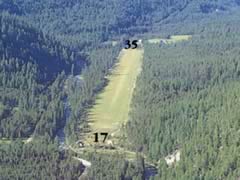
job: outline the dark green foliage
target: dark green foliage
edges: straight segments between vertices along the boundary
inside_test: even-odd
[[[40,28],[46,33],[57,36],[70,46],[85,47],[92,43],[96,43],[124,34],[133,35],[152,30],[153,25],[160,22],[168,17],[174,17],[181,16],[183,20],[191,18],[192,13],[198,13],[198,20],[202,19],[202,14],[216,13],[216,11],[225,11],[231,9],[239,4],[239,0],[187,0],[150,0],[146,1],[142,0],[133,0],[129,1],[121,0],[103,0],[99,1],[89,0],[73,0],[69,1],[61,0],[42,0],[38,1],[30,0],[29,1],[13,0],[9,1],[3,0],[0,3],[0,8],[14,14],[19,14],[30,21],[35,25]]]
[[[151,27],[154,23],[159,22],[173,13],[178,12],[190,4],[191,0],[151,0],[147,1],[139,0],[130,0],[132,1],[118,0],[114,1],[110,0],[103,0],[99,1],[89,0],[74,0],[70,1],[60,0],[44,0],[36,1],[32,0],[26,1],[14,0],[6,7],[5,1],[0,4],[7,12],[14,13],[21,12],[23,17],[28,19],[35,25],[40,28],[46,33],[56,36],[56,35],[67,44],[71,46],[83,48],[89,45],[89,43],[97,43],[124,34],[132,35],[145,32],[151,29]],[[17,12],[13,12],[16,5],[18,9]],[[8,6],[12,6],[11,10],[9,10]]]
[[[53,139],[56,135],[58,129],[62,128],[66,119],[64,103],[67,94],[64,91],[66,76],[62,71],[70,72],[70,66],[73,74],[75,68],[81,68],[82,60],[74,61],[77,57],[58,42],[53,40],[39,32],[16,17],[3,14],[0,19],[1,24],[0,49],[1,55],[0,72],[0,132],[1,138],[27,138],[33,135],[35,143],[26,145],[20,143],[10,142],[10,145],[2,145],[1,157],[8,157],[1,159],[1,178],[6,179],[15,179],[19,178],[26,179],[64,179],[78,179],[82,171],[83,167],[77,162],[72,162],[72,155],[60,153],[57,147],[50,141],[45,142],[46,139],[41,142],[38,140],[41,136]],[[67,127],[70,127],[68,134],[70,139],[78,133],[76,127],[83,122],[85,122],[84,112],[86,107],[90,106],[93,102],[95,94],[101,90],[106,83],[105,76],[114,64],[119,51],[119,47],[112,48],[106,46],[104,48],[92,51],[89,56],[89,65],[83,72],[83,81],[76,84],[70,78],[69,83],[70,90],[68,94],[72,110],[72,115]]]
[[[116,154],[114,155],[105,155],[103,154],[99,155],[95,155],[89,154],[90,158],[90,160],[93,164],[89,170],[88,175],[89,179],[108,180],[144,180],[144,161],[143,163],[139,157],[138,160],[133,162],[125,160],[126,158],[125,156]]]
[[[66,72],[70,72],[70,67],[74,62],[68,49],[63,47],[60,43],[49,38],[28,25],[23,21],[19,20],[18,18],[3,14],[0,17],[1,28],[0,35],[0,90],[1,117],[0,122],[0,137],[9,137],[13,138],[20,137],[29,137],[35,131],[36,135],[43,135],[46,133],[52,137],[54,137],[64,118],[63,100],[64,96],[63,90],[65,75],[59,72],[66,70]]]
[[[240,149],[239,138],[239,110],[240,106],[239,99],[240,61],[239,57],[240,35],[240,25],[233,20],[210,25],[203,30],[200,34],[193,36],[192,41],[168,45],[164,45],[160,47],[156,45],[145,45],[145,54],[144,58],[143,71],[137,82],[137,88],[133,99],[131,117],[128,126],[128,132],[129,138],[138,150],[146,153],[152,160],[156,162],[163,157],[174,152],[176,150],[180,150],[181,154],[181,159],[176,166],[168,168],[161,162],[159,169],[159,176],[155,179],[196,179],[200,178],[207,179],[232,179],[238,177],[240,173],[238,169],[240,162],[238,154]]]
[[[33,64],[37,64],[39,72],[40,72],[37,80],[44,80],[44,81],[55,78],[58,73],[64,70],[69,71],[74,59],[75,59],[74,54],[71,53],[67,47],[64,47],[58,42],[48,36],[28,25],[25,21],[21,21],[17,18],[4,14],[0,16],[1,31],[0,34],[0,49],[1,59],[15,59],[19,68],[24,64],[30,63]],[[14,68],[18,71],[17,67]]]
[[[153,161],[159,164],[159,176],[155,179],[232,179],[240,176],[238,168],[240,162],[238,154],[239,150],[239,78],[240,74],[239,61],[239,14],[234,9],[240,4],[240,0],[151,0],[147,1],[139,0],[126,1],[122,0],[38,0],[0,0],[0,12],[6,11],[10,14],[0,14],[0,138],[23,138],[34,137],[34,143],[24,144],[18,140],[3,145],[0,139],[0,179],[78,179],[84,169],[81,163],[72,159],[73,155],[66,152],[59,152],[57,144],[52,142],[59,129],[63,128],[68,118],[64,102],[69,101],[71,112],[65,128],[68,142],[74,142],[80,138],[79,134],[88,131],[86,111],[93,105],[97,93],[102,90],[107,83],[106,76],[115,63],[120,48],[101,44],[101,42],[130,36],[131,38],[145,32],[165,35],[185,33],[195,35],[192,41],[175,45],[158,47],[145,44],[145,56],[143,68],[143,72],[138,81],[132,106],[131,118],[128,127],[128,135],[133,144],[132,148],[145,153]],[[136,162],[127,161],[120,155],[101,155],[97,154],[87,157],[94,164],[87,172],[90,179],[115,179],[138,180],[144,179],[144,159],[138,156]],[[181,150],[181,160],[177,166],[167,167],[163,157],[177,149]],[[230,18],[225,16],[229,14],[236,14]],[[80,79],[73,75],[81,73]]]
[[[49,144],[44,140],[39,140],[34,143],[24,144],[20,141],[15,141],[8,145],[0,145],[0,178],[8,180],[13,179],[26,179],[30,180],[55,179],[68,179],[77,180],[83,171],[84,167],[79,161],[73,159],[71,154],[59,152],[58,148],[56,144]]]

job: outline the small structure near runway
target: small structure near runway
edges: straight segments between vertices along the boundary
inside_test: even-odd
[[[137,43],[138,47],[139,48],[143,48],[143,44],[142,39],[139,39]]]
[[[79,141],[76,142],[76,143],[79,147],[80,148],[84,148],[84,143],[83,142],[79,140]]]
[[[180,150],[176,150],[176,151],[169,155],[165,157],[165,160],[168,166],[170,166],[179,161],[180,161]]]
[[[91,167],[92,163],[91,165],[91,162],[88,161],[77,157],[72,157],[75,159],[81,162],[84,166],[88,168]]]

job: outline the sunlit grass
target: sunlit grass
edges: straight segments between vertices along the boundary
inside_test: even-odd
[[[9,144],[13,142],[14,140],[7,138],[1,138],[0,140],[0,144]],[[27,143],[31,142],[33,138],[27,138],[29,139],[25,138],[19,138],[19,140],[20,140],[24,143],[26,144]]]
[[[192,36],[190,35],[173,35],[172,37],[171,35],[171,39],[177,41],[189,40]]]
[[[140,72],[141,68],[143,53],[143,49],[137,49],[135,50],[122,50],[119,63],[116,66],[109,77],[108,76],[109,84],[105,88],[103,92],[99,94],[96,101],[94,106],[89,112],[89,123],[92,134],[93,135],[93,132],[108,132],[109,134],[117,131],[120,129],[121,125],[125,123],[128,119],[128,114],[133,91],[137,77]],[[93,143],[94,138],[92,135],[91,140]]]
[[[150,43],[156,44],[162,42],[166,44],[175,43],[180,41],[184,41],[188,40],[193,36],[189,35],[174,35],[169,37],[171,38],[170,39],[166,39],[158,38],[150,39],[149,38],[148,43]]]
[[[11,140],[6,138],[1,138],[0,140],[0,144],[10,144],[11,142]]]

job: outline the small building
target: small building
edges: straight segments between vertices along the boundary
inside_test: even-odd
[[[159,43],[159,47],[161,47],[169,43],[168,42],[166,39],[161,39]]]
[[[179,161],[180,161],[180,150],[176,150],[175,152],[165,157],[165,160],[168,166],[170,166]]]
[[[143,43],[142,39],[139,39],[137,43],[138,47],[139,48],[143,48]]]
[[[76,142],[77,145],[81,148],[85,147],[84,146],[84,143],[83,142],[79,140],[79,141]]]

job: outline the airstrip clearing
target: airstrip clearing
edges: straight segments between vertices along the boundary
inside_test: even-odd
[[[100,93],[93,107],[89,112],[89,122],[90,128],[92,132],[108,132],[109,134],[115,132],[119,130],[122,124],[126,123],[128,119],[128,115],[130,107],[131,100],[137,77],[141,70],[142,61],[143,55],[143,49],[130,49],[128,50],[122,50],[119,56],[120,60],[112,72],[107,78],[109,82],[102,93]]]

